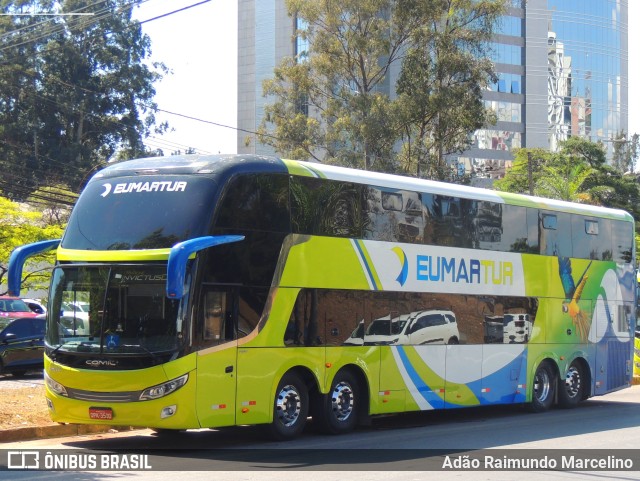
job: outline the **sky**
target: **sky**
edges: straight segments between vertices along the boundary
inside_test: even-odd
[[[640,31],[638,28],[638,20],[640,20],[640,0],[628,0],[629,8],[629,85],[629,133],[640,133],[640,90],[638,87],[640,83]]]
[[[162,148],[165,154],[191,147],[202,153],[237,153],[236,133],[234,129],[237,125],[237,0],[213,0],[143,24],[143,29],[152,39],[153,60],[164,62],[173,72],[156,85],[157,94],[155,99],[160,109],[201,120],[192,120],[176,115],[159,113],[157,117],[160,121],[167,121],[173,128],[172,132],[149,139],[147,145],[151,148]],[[640,0],[629,0],[629,133],[640,132],[640,33],[635,20],[640,19]],[[134,17],[142,22],[199,3],[204,0],[148,0],[134,10]],[[221,127],[213,124],[221,124],[232,128]]]
[[[171,13],[165,17],[143,23],[143,30],[151,39],[152,61],[160,61],[173,71],[156,84],[156,101],[158,108],[174,114],[159,112],[156,117],[158,121],[167,121],[174,131],[161,135],[155,135],[144,143],[151,149],[161,148],[166,156],[180,149],[183,153],[188,148],[194,148],[200,153],[236,153],[237,101],[237,0],[212,0],[204,4],[201,0],[148,0],[133,10],[133,16],[141,22]],[[214,124],[224,125],[232,128],[222,127]],[[192,120],[185,116],[201,120]]]

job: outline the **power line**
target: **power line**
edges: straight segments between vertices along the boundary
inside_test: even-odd
[[[25,40],[19,43],[10,44],[4,47],[0,48],[0,52],[10,48],[16,48],[61,32],[72,31],[75,29],[66,23],[64,24],[53,24],[50,29],[36,34],[36,36]],[[138,4],[149,0],[145,0],[142,2],[134,1],[119,8],[113,11],[108,8],[104,8],[95,12],[90,21],[84,22],[85,23],[78,22],[77,26],[78,30],[80,27],[85,28],[93,24],[96,24],[102,20],[111,16],[115,16],[117,13],[121,13],[132,8]],[[87,7],[86,8],[92,7],[98,5],[98,2]]]
[[[149,22],[175,14],[192,8],[209,2],[211,0],[206,0],[148,19],[131,25],[125,28],[133,28],[143,23]],[[79,89],[97,95],[101,95],[97,92],[80,87],[76,85],[72,85],[57,78],[49,76],[54,80],[64,85],[75,89]],[[98,13],[109,12],[94,20],[93,24],[106,17],[114,15],[114,12],[110,12],[105,8]],[[44,100],[66,108],[70,107],[58,101],[39,96]],[[120,11],[124,10],[140,3],[143,3],[149,0],[144,0],[144,2],[133,2],[122,7]],[[146,104],[142,103],[143,108],[157,111],[155,104]],[[175,145],[169,148],[184,148],[193,146],[185,146],[174,142]],[[33,41],[46,36],[47,32],[29,40]],[[153,142],[148,140],[143,140],[144,143],[153,147]],[[23,72],[23,74],[36,77],[36,73]],[[207,151],[203,149],[196,149],[205,153]],[[35,26],[45,24],[48,20]],[[18,29],[12,32],[18,32],[23,29]],[[115,28],[111,31],[117,31]],[[98,5],[94,3],[92,6]],[[50,30],[49,34],[53,34]],[[163,144],[162,148],[166,148]],[[89,8],[88,6],[82,8]],[[4,35],[8,36],[10,33]],[[5,49],[10,47],[4,47]]]
[[[138,23],[141,25],[145,23],[160,19],[177,13],[181,12],[206,3],[208,3],[212,0],[203,0],[204,1],[184,7],[177,10],[160,15],[147,20],[141,21]]]

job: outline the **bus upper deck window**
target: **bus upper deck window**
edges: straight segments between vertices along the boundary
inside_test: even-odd
[[[544,229],[555,230],[557,229],[557,217],[554,215],[542,214],[542,225]]]
[[[402,211],[403,205],[402,198],[401,194],[397,193],[383,192],[381,194],[382,201],[382,205],[384,210],[398,211]]]
[[[599,231],[598,221],[589,220],[585,220],[585,230],[586,234],[593,235],[598,235]]]

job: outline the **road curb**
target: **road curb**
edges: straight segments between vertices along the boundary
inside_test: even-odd
[[[123,426],[89,425],[61,424],[56,425],[32,427],[17,428],[0,431],[0,443],[23,441],[28,441],[36,439],[71,436],[128,431],[133,430],[133,427]]]

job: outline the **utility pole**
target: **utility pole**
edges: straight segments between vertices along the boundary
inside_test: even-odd
[[[531,152],[527,152],[528,164],[528,172],[529,194],[533,196],[533,170],[532,157]]]

